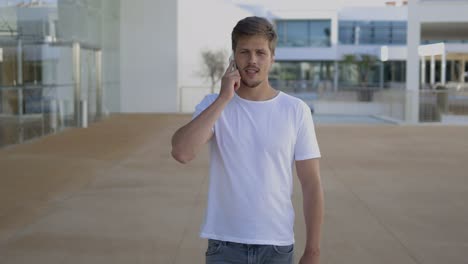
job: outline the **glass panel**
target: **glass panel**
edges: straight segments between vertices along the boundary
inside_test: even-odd
[[[298,93],[307,92],[315,92],[320,89],[332,88],[332,83],[334,71],[333,66],[333,62],[319,62],[315,61],[313,62],[276,62],[273,66],[271,72],[271,76],[273,76],[270,80],[273,87],[286,92]]]
[[[278,46],[304,47],[313,46],[330,46],[330,36],[331,20],[280,20],[276,22],[278,33]]]
[[[279,47],[283,46],[287,46],[286,43],[287,43],[286,26],[286,22],[284,21],[276,21],[276,25],[278,37],[278,45]]]
[[[72,0],[63,0],[58,2],[58,13],[59,19],[57,27],[59,38],[70,40],[80,40],[80,42],[92,45],[101,45],[101,29],[102,27],[101,18],[106,10],[101,10],[102,1]]]
[[[405,22],[399,22],[396,21],[392,22],[392,44],[406,44],[407,34],[407,23]]]
[[[289,46],[307,46],[308,44],[308,23],[305,21],[288,21],[286,25],[287,38],[286,45]]]
[[[342,44],[354,44],[355,40],[355,22],[351,21],[340,21],[339,24],[339,43]]]
[[[358,26],[359,30],[358,29],[359,35],[359,44],[374,44],[374,28],[372,23],[370,22],[359,22],[357,26]]]
[[[310,32],[309,30],[310,38],[310,46],[330,46],[331,21],[327,20],[323,20],[321,21],[310,21]]]
[[[375,40],[374,43],[377,44],[387,44],[391,43],[391,24],[390,22],[382,21],[377,21],[373,23],[374,29],[374,36]]]
[[[339,74],[339,82],[340,86],[347,87],[352,86],[356,86],[359,84],[358,75],[358,69],[356,65],[348,64],[341,63],[339,67],[340,67]]]
[[[96,73],[96,69],[95,52],[92,50],[82,50],[81,53],[81,88],[82,98],[86,98],[87,102],[88,117],[88,121],[90,122],[96,119],[96,102],[97,104],[96,93],[97,89],[96,84],[97,77]]]
[[[406,26],[406,22],[398,21],[339,21],[339,42],[342,44],[355,44],[357,36],[359,40],[359,44],[364,45],[374,44],[379,45],[404,45],[406,42],[406,34],[407,30]]]
[[[111,100],[104,100],[104,109],[120,110],[119,78],[120,0],[80,0],[16,1],[0,0],[0,147],[11,144],[21,143],[26,140],[76,125],[74,118],[74,91],[72,42],[81,43],[80,66],[81,97],[88,101],[89,123],[96,119],[96,93],[97,79],[95,50],[102,50],[102,85],[104,92]]]

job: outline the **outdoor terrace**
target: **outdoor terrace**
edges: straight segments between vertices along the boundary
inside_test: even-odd
[[[170,155],[170,139],[173,132],[190,119],[190,115],[168,114],[130,114],[112,116],[85,129],[74,128],[22,144],[4,147],[0,151],[0,264],[23,263],[204,263],[206,241],[198,238],[198,231],[203,219],[208,186],[208,150],[206,149],[189,165],[178,164]],[[468,126],[416,125],[319,125],[317,134],[323,156],[321,160],[321,174],[325,195],[325,220],[322,244],[322,263],[399,264],[466,263],[468,247],[468,151]],[[296,176],[293,199],[296,212],[296,263],[303,251],[305,227],[302,212],[302,199],[300,186]]]

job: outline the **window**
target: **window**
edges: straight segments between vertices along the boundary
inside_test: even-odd
[[[338,35],[340,44],[384,45],[402,45],[406,44],[406,37],[407,27],[406,22],[400,21],[339,21],[339,31]]]
[[[331,20],[278,20],[276,23],[278,35],[278,47],[326,47],[330,45]]]

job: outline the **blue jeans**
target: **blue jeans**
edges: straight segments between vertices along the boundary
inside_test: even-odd
[[[285,246],[265,245],[242,244],[238,243],[209,239],[208,242],[208,247],[206,253],[206,264],[293,264],[294,254],[294,244]]]

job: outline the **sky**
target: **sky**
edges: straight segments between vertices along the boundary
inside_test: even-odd
[[[327,9],[334,8],[342,6],[354,6],[358,5],[373,6],[382,6],[387,1],[395,1],[399,2],[402,0],[286,0],[288,1],[282,0],[231,0],[232,2],[246,4],[257,5],[261,5],[266,7],[270,9],[292,9],[306,7],[310,9],[311,6],[317,7],[317,9]],[[0,0],[0,6],[8,6],[13,5],[17,3],[24,2],[31,2],[31,0]],[[40,0],[42,2],[50,4],[56,4],[57,0]],[[38,0],[32,0],[37,2]],[[129,1],[127,0],[121,0],[124,1]]]
[[[391,0],[290,0],[286,1],[282,0],[232,0],[232,2],[237,3],[251,5],[260,5],[265,7],[271,10],[284,9],[301,9],[305,8],[309,9],[332,9],[341,7],[346,6],[384,6],[384,3]],[[392,0],[397,2],[401,2],[401,0]]]

